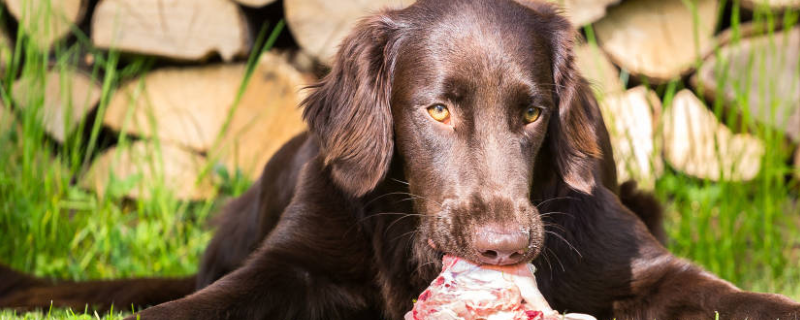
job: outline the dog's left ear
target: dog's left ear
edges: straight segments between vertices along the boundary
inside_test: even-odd
[[[597,159],[602,157],[597,134],[597,125],[602,125],[601,115],[596,111],[596,103],[590,95],[592,94],[577,71],[574,60],[573,47],[577,34],[566,19],[559,15],[554,15],[551,19],[555,21],[550,25],[554,28],[552,41],[553,53],[553,77],[556,87],[555,94],[558,107],[558,117],[553,117],[550,125],[553,130],[552,154],[556,155],[556,166],[562,178],[571,188],[589,195],[596,184],[593,168]]]
[[[384,13],[362,20],[343,41],[334,59],[331,72],[319,83],[310,88],[314,90],[304,101],[304,117],[320,145],[325,164],[330,170],[333,182],[352,196],[359,197],[374,189],[387,173],[393,153],[393,124],[390,107],[391,91],[399,25]]]

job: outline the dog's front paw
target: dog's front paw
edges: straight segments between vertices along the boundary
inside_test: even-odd
[[[125,318],[124,320],[166,320],[199,319],[204,319],[208,317],[200,316],[193,314],[194,310],[189,308],[181,303],[181,300],[178,300],[165,303],[145,309],[130,316]]]
[[[737,320],[741,319],[756,320],[800,320],[800,304],[782,295],[747,292],[738,292],[728,297],[724,302],[719,311],[721,320]]]

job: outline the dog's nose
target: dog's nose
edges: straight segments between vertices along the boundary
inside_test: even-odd
[[[476,234],[475,248],[478,252],[479,263],[495,265],[507,265],[519,263],[524,256],[528,248],[530,241],[529,234],[523,231],[518,227],[512,228],[494,225],[490,225],[480,228]]]

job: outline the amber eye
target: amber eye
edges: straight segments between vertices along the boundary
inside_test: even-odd
[[[525,123],[528,124],[535,122],[540,116],[542,111],[540,108],[536,107],[530,107],[525,110],[525,111],[523,115]]]
[[[446,123],[448,122],[450,117],[450,113],[448,109],[444,105],[440,104],[436,104],[428,108],[427,110],[430,116],[435,120],[439,122]]]

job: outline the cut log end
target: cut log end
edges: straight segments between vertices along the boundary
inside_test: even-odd
[[[700,0],[696,2],[696,15],[680,0],[662,0],[658,1],[642,0],[629,0],[609,10],[608,15],[595,24],[596,35],[603,48],[617,65],[635,75],[647,76],[652,82],[662,82],[679,77],[691,71],[697,59],[702,57],[713,48],[713,37],[717,14],[717,0]]]
[[[679,171],[695,177],[717,181],[723,180],[736,181],[753,179],[758,173],[760,169],[761,159],[765,151],[765,147],[762,141],[755,137],[745,133],[735,134],[717,119],[691,91],[683,90],[674,97],[672,108],[668,109],[664,116],[664,151],[665,157],[672,167]]]
[[[306,94],[301,89],[308,84],[307,79],[281,57],[274,55],[265,55],[259,63],[248,86],[242,96],[239,107],[231,122],[230,129],[224,133],[222,142],[212,154],[219,154],[222,162],[230,169],[240,169],[254,180],[261,175],[262,168],[277,150],[287,141],[307,129],[302,117],[302,109],[298,106]]]
[[[654,114],[660,113],[661,103],[655,92],[647,90],[643,85],[627,91],[609,95],[602,99],[600,104],[604,120],[610,135],[614,156],[617,165],[618,181],[623,182],[629,180],[636,180],[642,189],[653,189],[657,178],[663,173],[663,161],[654,142],[655,137]]]
[[[99,102],[101,94],[101,87],[88,75],[75,69],[54,70],[48,72],[43,79],[33,78],[23,78],[15,82],[12,90],[14,99],[20,107],[36,113],[47,133],[56,140],[63,143],[68,135],[72,133],[89,112],[96,107]],[[44,97],[43,103],[37,100],[37,97]]]
[[[159,56],[177,60],[195,61],[204,59],[217,52],[226,61],[231,61],[234,57],[247,54],[250,49],[249,28],[242,10],[233,2],[226,0],[173,1],[168,5],[163,5],[161,0],[138,0],[135,6],[124,0],[104,0],[98,4],[93,17],[92,26],[92,40],[95,45],[102,48],[113,48],[127,52]],[[154,17],[148,20],[140,17]]]
[[[298,106],[301,100],[300,89],[307,84],[303,76],[280,57],[267,52],[254,71],[234,111],[233,106],[246,71],[243,64],[161,69],[150,73],[141,81],[133,81],[124,85],[111,99],[103,122],[115,130],[122,130],[141,137],[152,137],[157,131],[159,139],[207,153],[212,160],[222,162],[231,170],[241,169],[255,179],[273,152],[292,136],[305,128]],[[230,122],[226,125],[226,121],[232,111]]]
[[[324,64],[329,65],[340,43],[356,24],[358,20],[369,14],[385,8],[401,8],[412,4],[414,0],[389,0],[355,1],[303,0],[284,0],[284,6],[287,23],[292,34],[302,48]]]
[[[620,2],[620,0],[548,0],[551,2],[558,4],[563,8],[563,12],[574,26],[579,27],[590,24],[600,19],[606,15],[606,8],[609,6]]]
[[[42,48],[49,48],[56,42],[70,32],[73,25],[80,24],[86,11],[88,0],[60,0],[56,1],[46,0],[5,0],[6,5],[11,15],[18,21],[25,32]]]
[[[706,97],[711,100],[721,97],[728,106],[747,106],[750,116],[759,122],[781,131],[796,142],[800,142],[800,82],[796,71],[800,62],[800,26],[793,29],[775,33],[771,36],[765,35],[746,38],[737,43],[727,44],[719,50],[719,54],[711,55],[692,79],[696,86],[702,86]],[[743,93],[747,93],[747,103],[741,103],[739,100]],[[732,110],[744,114],[744,110]],[[718,75],[724,75],[723,79],[718,79]],[[752,63],[753,59],[760,62],[756,64]]]
[[[214,189],[209,178],[200,179],[200,175],[207,163],[204,157],[168,143],[161,143],[157,145],[150,142],[138,141],[124,148],[115,147],[108,150],[98,157],[79,183],[83,187],[94,191],[103,196],[109,195],[139,199],[151,199],[168,192],[175,198],[181,200],[200,200],[208,198],[214,195]]]
[[[781,10],[796,9],[800,9],[800,0],[743,0],[742,3],[746,8],[755,9],[759,7],[766,7],[772,9]]]
[[[624,91],[625,87],[621,81],[619,72],[600,48],[594,45],[588,44],[581,44],[576,47],[574,51],[577,66],[580,73],[589,83],[596,95],[602,95]]]

